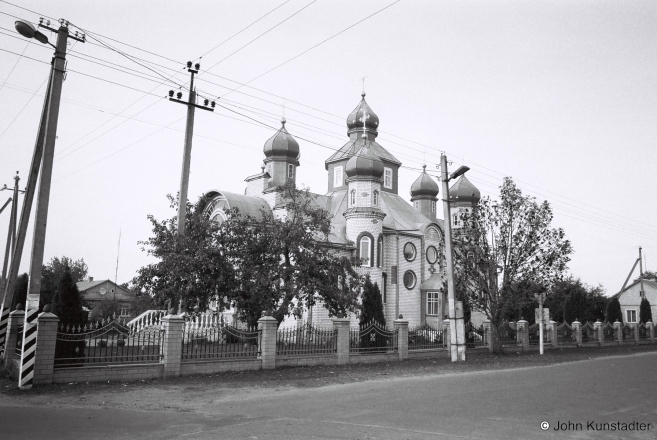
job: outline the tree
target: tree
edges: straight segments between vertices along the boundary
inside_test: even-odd
[[[53,297],[51,312],[57,316],[64,325],[84,325],[86,322],[86,314],[83,309],[80,294],[76,285],[73,281],[70,270],[65,270]]]
[[[495,351],[502,351],[497,332],[503,323],[505,311],[534,301],[532,289],[514,289],[514,284],[525,283],[547,287],[562,279],[572,248],[562,229],[551,227],[552,210],[547,200],[540,204],[532,197],[524,196],[511,178],[506,177],[501,185],[499,202],[495,202],[488,197],[483,198],[475,209],[463,210],[460,223],[462,227],[454,232],[455,251],[454,255],[457,290],[468,296],[472,310],[483,312],[492,323],[494,347]]]
[[[116,300],[109,299],[102,301],[98,304],[91,310],[89,318],[93,321],[100,320],[108,317],[112,318],[115,316],[118,318],[120,316],[122,307],[121,303]]]
[[[360,324],[366,324],[372,321],[375,321],[385,327],[386,324],[380,290],[377,283],[372,283],[369,274],[364,278],[360,318]]]
[[[576,320],[584,320],[586,313],[587,304],[586,303],[586,291],[582,288],[573,291],[570,295],[565,304],[564,321],[570,324]]]
[[[18,305],[21,304],[24,311],[26,307],[26,303],[28,287],[29,277],[27,273],[25,273],[17,277],[11,306],[11,310],[15,310]]]
[[[650,321],[652,321],[652,315],[651,306],[648,300],[644,297],[641,302],[640,305],[640,310],[639,314],[640,322],[645,324],[646,323]]]
[[[609,323],[613,323],[617,321],[623,324],[623,317],[621,308],[620,303],[617,297],[612,297],[609,301],[607,305],[606,315],[606,319]]]
[[[642,277],[645,280],[652,280],[657,281],[657,272],[655,271],[651,271],[645,270],[647,271],[643,272],[643,277],[639,276],[634,279],[633,282],[639,281]]]
[[[75,260],[64,255],[62,258],[54,257],[46,264],[42,267],[42,276],[40,294],[40,302],[39,307],[42,312],[44,306],[52,303],[54,295],[58,288],[61,279],[67,268],[70,272],[73,283],[81,282],[87,277],[88,267],[82,258]]]
[[[582,322],[594,322],[598,320],[603,321],[605,317],[605,313],[607,305],[608,299],[605,295],[605,289],[600,285],[596,287],[587,287],[586,300],[586,308],[585,315]]]

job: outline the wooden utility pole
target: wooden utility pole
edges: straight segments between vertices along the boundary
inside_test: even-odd
[[[19,190],[19,184],[20,178],[17,172],[14,178],[15,181],[14,188],[12,188],[13,194],[10,199],[11,203],[10,220],[8,229],[5,253],[3,263],[2,272],[0,276],[0,294],[3,298],[3,302],[0,305],[0,316],[2,314],[4,299],[4,287],[6,283],[6,279],[9,261],[15,249],[17,220],[17,206],[19,193],[24,193],[24,191]],[[6,186],[0,190],[0,191],[11,189]],[[0,332],[0,338],[2,338],[2,334]],[[0,344],[2,344],[2,339],[0,339]]]
[[[179,195],[178,222],[177,226],[179,238],[183,236],[185,231],[186,205],[187,202],[191,157],[195,108],[199,108],[205,110],[214,111],[215,102],[210,103],[212,108],[208,108],[208,99],[204,101],[205,106],[196,105],[196,92],[194,88],[194,75],[197,74],[201,66],[197,62],[192,70],[192,62],[188,60],[187,65],[188,71],[191,75],[188,101],[186,102],[181,100],[182,92],[177,92],[177,99],[173,97],[174,91],[169,92],[170,100],[187,106],[187,116],[183,157]]]
[[[448,303],[449,310],[448,313],[450,325],[450,340],[451,358],[452,362],[465,361],[466,348],[465,341],[465,332],[463,308],[462,302],[455,302],[455,286],[451,222],[451,214],[449,198],[449,182],[450,178],[448,173],[446,156],[441,153],[441,177],[443,197],[445,240],[446,268],[447,275]],[[457,176],[456,173],[452,178]]]
[[[642,257],[642,247],[639,247],[639,257],[640,277],[640,294],[641,298],[644,298],[645,296],[643,278]]]

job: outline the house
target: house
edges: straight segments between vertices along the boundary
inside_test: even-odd
[[[92,276],[87,280],[76,283],[77,286],[83,300],[89,304],[89,308],[92,310],[104,302],[113,301],[119,302],[121,311],[120,314],[121,317],[129,317],[131,313],[132,304],[136,301],[136,297],[134,293],[116,284],[110,280],[94,280]]]
[[[641,291],[641,281],[637,280],[615,295],[618,299],[621,306],[623,317],[625,323],[635,323],[639,322],[639,317],[640,304],[642,300]],[[643,282],[643,289],[644,295],[650,304],[653,318],[653,323],[657,316],[657,281],[644,279]]]
[[[426,323],[438,327],[447,316],[447,294],[444,288],[445,271],[443,266],[444,242],[443,220],[437,218],[438,184],[426,171],[426,166],[411,186],[409,202],[399,194],[398,174],[402,163],[376,141],[380,120],[367,103],[363,92],[361,101],[347,118],[347,143],[325,160],[328,189],[325,194],[311,194],[315,203],[332,214],[332,229],[329,236],[329,246],[362,259],[362,266],[357,269],[363,275],[367,274],[380,286],[386,320],[389,324],[401,314],[413,326]],[[206,193],[205,215],[217,221],[226,220],[226,210],[238,208],[241,213],[258,217],[261,210],[272,213],[276,217],[282,218],[286,215],[283,194],[278,189],[289,182],[295,183],[300,155],[300,145],[288,132],[283,118],[280,129],[263,145],[264,163],[260,173],[247,177],[244,195],[214,189]],[[450,198],[456,209],[471,209],[479,200],[479,192],[463,175],[454,185]],[[329,318],[326,309],[316,305],[305,313],[304,320],[314,323],[329,324]],[[282,325],[294,325],[286,319]],[[358,319],[352,316],[352,323]]]

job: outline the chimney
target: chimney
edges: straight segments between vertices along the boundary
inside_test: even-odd
[[[89,282],[93,282],[93,277],[89,276],[88,279]]]

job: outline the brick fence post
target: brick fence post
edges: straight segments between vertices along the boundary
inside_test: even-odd
[[[54,364],[56,340],[57,329],[59,321],[57,316],[49,312],[50,307],[46,306],[46,310],[37,316],[37,344],[35,352],[35,357],[33,381],[34,384],[48,384],[52,383]]]
[[[603,325],[598,318],[594,324],[594,330],[597,336],[598,340],[598,344],[601,346],[603,345],[604,341]]]
[[[449,319],[445,319],[443,322],[443,339],[445,342],[446,349],[448,354],[452,353],[451,352],[451,338],[450,327],[450,323]]]
[[[493,342],[492,323],[487,320],[483,322],[484,332],[485,341],[489,351],[491,354],[493,351]]]
[[[653,321],[648,321],[646,324],[647,329],[649,334],[650,341],[651,343],[655,343],[655,336],[654,325]]]
[[[164,377],[176,377],[180,376],[182,352],[183,332],[184,319],[180,316],[168,314],[162,318],[164,330],[164,340],[162,344],[162,348],[164,369],[163,373]]]
[[[528,350],[529,348],[528,322],[527,320],[521,319],[516,324],[517,335],[517,340],[519,344],[522,348],[522,350]]]
[[[623,344],[623,332],[622,325],[617,319],[613,324],[616,337],[618,344],[621,345]]]
[[[338,365],[348,364],[350,354],[349,350],[350,334],[350,320],[347,318],[332,318],[334,328],[337,332],[337,349]]]
[[[260,349],[261,369],[274,369],[276,366],[276,344],[278,325],[278,321],[271,316],[263,316],[258,321],[258,328],[261,332],[260,339]]]
[[[408,321],[402,319],[400,314],[400,319],[393,321],[394,328],[397,332],[397,349],[398,347],[399,360],[403,360],[408,358]]]
[[[24,316],[25,312],[22,310],[15,310],[9,314],[5,343],[4,361],[7,368],[9,368],[11,360],[20,358],[15,353],[18,327],[24,322]]]
[[[549,324],[548,325],[550,329],[551,345],[552,343],[553,348],[557,348],[558,346],[558,332],[557,327],[558,325],[556,321],[550,320]]]
[[[576,320],[572,322],[572,325],[575,338],[575,341],[578,346],[582,345],[582,335],[581,324],[576,318]]]
[[[636,343],[638,346],[640,343],[640,339],[639,335],[640,323],[636,323],[633,329],[634,331],[635,344]]]

